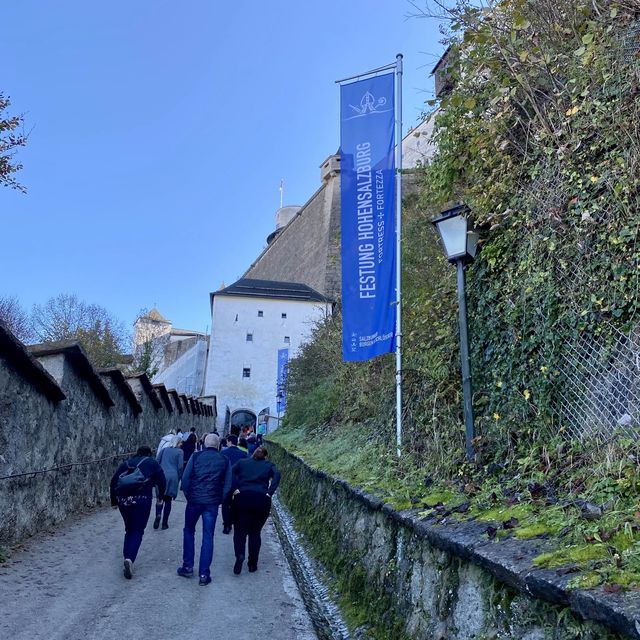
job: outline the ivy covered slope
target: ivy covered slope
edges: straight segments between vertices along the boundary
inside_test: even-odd
[[[581,575],[582,584],[608,583],[613,588],[640,587],[640,509],[637,484],[637,442],[611,434],[603,445],[566,429],[555,413],[563,383],[559,366],[568,348],[587,335],[605,342],[638,325],[640,114],[640,2],[636,0],[504,0],[483,11],[461,1],[448,14],[452,90],[434,110],[437,156],[418,173],[420,191],[404,203],[405,434],[402,459],[395,456],[394,363],[391,355],[366,363],[342,363],[339,313],[316,328],[314,339],[290,365],[288,417],[274,438],[310,462],[384,497],[401,509],[414,505],[435,516],[487,518],[500,524],[487,535],[556,536],[563,551],[538,559],[545,566],[571,565],[589,572]],[[478,464],[465,463],[454,270],[446,264],[428,220],[451,202],[467,202],[482,236],[481,252],[467,274]]]

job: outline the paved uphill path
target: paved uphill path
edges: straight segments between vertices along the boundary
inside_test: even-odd
[[[177,501],[174,505],[168,530],[153,530],[150,518],[131,582],[122,576],[121,548],[124,529],[118,510],[102,509],[69,522],[52,535],[39,535],[29,541],[22,550],[14,552],[8,562],[0,566],[0,639],[15,640],[165,640],[194,638],[198,640],[317,640],[312,625],[280,547],[277,535],[270,520],[263,531],[263,543],[258,571],[250,575],[246,570],[246,562],[240,577],[233,576],[232,535],[222,535],[221,517],[217,523],[211,585],[200,587],[197,578],[183,579],[174,573],[181,562],[182,530],[185,502]],[[196,535],[197,554],[200,542]]]

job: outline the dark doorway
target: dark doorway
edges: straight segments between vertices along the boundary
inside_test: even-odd
[[[239,427],[241,429],[245,426],[251,427],[255,430],[256,429],[257,417],[255,413],[247,409],[240,409],[235,411],[231,415],[231,428],[235,427]]]

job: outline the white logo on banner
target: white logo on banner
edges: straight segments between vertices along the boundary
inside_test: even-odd
[[[384,108],[387,104],[387,97],[381,97],[376,99],[371,92],[367,91],[362,97],[359,106],[349,105],[357,114],[345,119],[348,120],[355,118],[362,117],[372,114],[386,113],[392,110],[392,107]]]

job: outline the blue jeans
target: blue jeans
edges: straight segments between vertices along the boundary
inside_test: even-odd
[[[199,562],[199,576],[210,576],[210,566],[212,561],[214,544],[213,540],[219,505],[187,503],[185,514],[185,523],[183,531],[183,567],[190,569],[194,568],[195,545],[195,530],[198,520],[202,515],[202,541]]]

